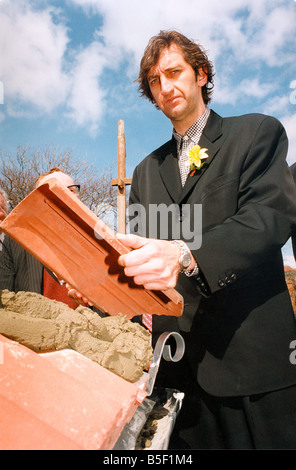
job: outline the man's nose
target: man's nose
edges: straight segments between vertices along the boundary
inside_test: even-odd
[[[164,76],[162,76],[160,80],[161,84],[161,93],[163,94],[167,94],[171,92],[173,88],[173,86],[169,79],[168,79]]]

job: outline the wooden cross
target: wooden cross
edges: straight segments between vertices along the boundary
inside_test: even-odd
[[[119,233],[126,233],[126,186],[131,184],[133,178],[126,178],[126,149],[124,129],[124,121],[120,120],[118,123],[118,137],[117,141],[118,147],[118,179],[112,179],[111,182],[112,186],[118,186],[118,227],[117,229]]]
[[[118,233],[126,233],[126,186],[131,184],[133,178],[126,178],[126,150],[124,128],[124,121],[120,120],[118,123],[118,179],[111,179],[111,184],[118,187]],[[152,314],[143,314],[142,319],[143,325],[147,327],[152,332]]]

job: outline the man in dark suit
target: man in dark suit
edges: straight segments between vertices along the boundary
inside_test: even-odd
[[[295,186],[286,162],[287,138],[282,125],[274,118],[257,114],[224,119],[208,108],[213,78],[212,66],[202,48],[175,31],[161,33],[150,40],[143,57],[138,80],[142,94],[152,101],[173,123],[173,138],[144,159],[135,169],[130,196],[131,208],[138,207],[136,227],[146,227],[146,233],[139,229],[138,235],[118,235],[119,239],[134,250],[118,259],[127,275],[148,289],[165,289],[175,286],[184,298],[184,313],[180,319],[153,316],[153,339],[166,330],[180,331],[186,342],[185,356],[179,364],[163,363],[158,379],[161,386],[172,387],[185,392],[184,403],[171,440],[171,447],[210,448],[296,448],[296,366],[290,360],[290,344],[296,337],[295,320],[285,280],[281,249],[289,237],[296,220],[296,195]],[[168,220],[168,240],[148,237],[160,228],[151,227],[151,209],[160,204],[177,209]],[[196,217],[195,207],[202,206],[202,221]],[[202,242],[200,247],[195,233],[200,233],[202,224]],[[187,162],[191,148],[195,167]],[[176,233],[180,233],[180,241],[170,242]]]
[[[68,295],[68,291],[64,285],[60,285],[54,274],[45,269],[41,263],[28,252],[8,236],[4,237],[3,248],[0,254],[0,289],[7,289],[14,292],[23,291],[35,292],[44,295],[49,298],[62,301],[74,309],[79,305]],[[36,183],[36,187],[46,182],[48,179],[53,177],[57,179],[71,191],[78,195],[78,190],[79,186],[74,183],[73,179],[58,168],[54,167],[48,172],[40,176]]]

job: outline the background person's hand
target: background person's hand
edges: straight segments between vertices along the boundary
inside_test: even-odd
[[[78,291],[74,289],[68,284],[66,284],[66,288],[68,289],[68,294],[71,299],[78,305],[83,305],[83,306],[87,305],[89,306],[93,306],[93,304],[89,302],[87,298],[82,296],[82,294],[78,292]]]

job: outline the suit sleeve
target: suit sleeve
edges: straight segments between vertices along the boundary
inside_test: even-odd
[[[259,126],[249,150],[242,163],[237,202],[237,211],[233,216],[229,217],[221,224],[215,226],[203,234],[201,247],[193,253],[212,293],[234,283],[265,263],[272,257],[276,255],[290,236],[296,217],[296,191],[292,176],[286,163],[287,139],[285,131],[281,124],[274,118],[266,117]]]
[[[133,173],[132,182],[129,197],[129,205],[133,204],[137,204],[140,203],[139,196],[138,198],[137,181],[138,181],[137,174],[137,167],[136,167]]]
[[[7,289],[11,291],[14,291],[14,266],[10,248],[11,246],[9,237],[5,236],[2,249],[0,253],[0,290]]]

